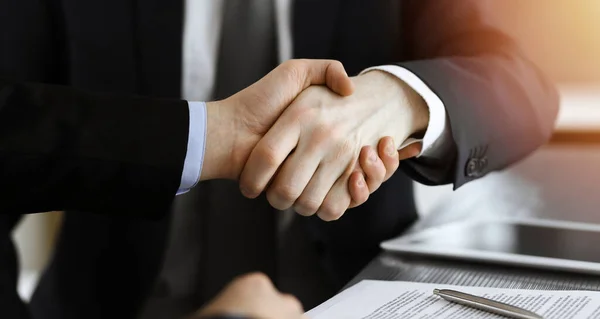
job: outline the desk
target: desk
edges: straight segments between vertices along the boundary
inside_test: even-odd
[[[528,158],[508,170],[491,174],[484,178],[473,182],[444,197],[433,207],[429,213],[408,231],[412,232],[457,220],[483,218],[492,216],[548,218],[590,223],[600,223],[600,146],[593,147],[555,146],[550,145],[541,149]],[[577,289],[600,290],[600,276],[593,276],[501,266],[490,265],[430,258],[411,258],[384,252],[369,264],[348,286],[364,279],[395,280],[508,288],[572,290]]]

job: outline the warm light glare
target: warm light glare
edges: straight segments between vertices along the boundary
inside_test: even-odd
[[[600,81],[600,0],[504,0],[495,2],[495,9],[501,16],[499,21],[505,29],[517,36],[522,46],[531,58],[538,64],[552,77],[558,81]]]

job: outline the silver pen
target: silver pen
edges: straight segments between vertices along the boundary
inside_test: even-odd
[[[434,294],[448,301],[481,310],[516,319],[543,319],[543,317],[537,314],[527,310],[504,303],[499,302],[485,298],[472,295],[452,290],[442,289],[434,289]]]

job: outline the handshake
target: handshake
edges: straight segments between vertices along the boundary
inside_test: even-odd
[[[206,150],[200,180],[227,179],[239,180],[242,193],[247,197],[254,198],[266,191],[268,201],[276,209],[283,210],[293,207],[299,214],[307,216],[316,214],[323,220],[336,220],[349,208],[362,204],[386,180],[397,170],[400,160],[418,155],[421,146],[413,144],[398,151],[399,146],[410,137],[425,130],[428,122],[428,111],[419,95],[393,75],[380,71],[372,71],[350,79],[340,62],[325,60],[292,60],[282,64],[256,83],[225,100],[207,103],[207,125]]]

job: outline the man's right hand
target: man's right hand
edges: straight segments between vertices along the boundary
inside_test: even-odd
[[[334,92],[343,96],[347,96],[353,93],[354,86],[340,62],[331,60],[290,60],[280,65],[260,80],[242,91],[222,101],[207,103],[208,122],[207,127],[207,141],[201,180],[216,179],[220,178],[237,180],[251,152],[255,146],[298,95],[311,85],[325,85]]]
[[[213,300],[190,319],[201,318],[216,318],[230,316],[240,316],[244,318],[279,319],[299,319],[304,318],[302,305],[295,297],[278,292],[267,276],[258,273],[241,276],[233,281]]]

